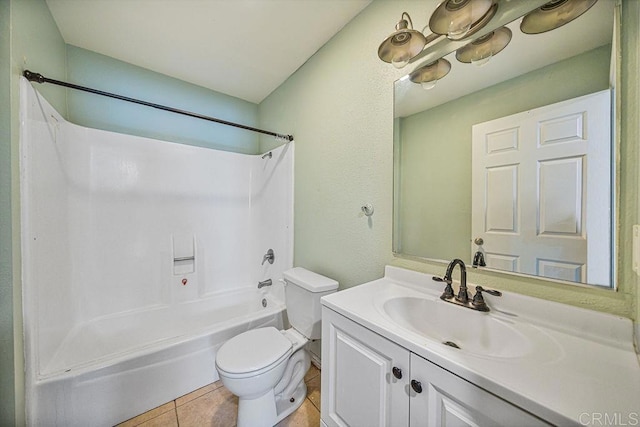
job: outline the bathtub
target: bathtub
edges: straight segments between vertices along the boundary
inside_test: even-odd
[[[226,340],[246,330],[266,326],[283,327],[284,304],[272,295],[249,289],[191,303],[170,307],[157,307],[93,320],[75,327],[61,344],[51,361],[45,364],[47,368],[34,379],[33,388],[27,397],[33,412],[30,421],[33,425],[60,426],[112,426],[219,379],[214,363],[216,351]]]

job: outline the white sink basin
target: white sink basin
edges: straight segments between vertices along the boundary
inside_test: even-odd
[[[472,354],[491,357],[509,358],[520,357],[531,352],[533,343],[508,320],[496,318],[488,314],[453,305],[438,299],[402,296],[389,299],[382,304],[382,311],[393,322],[402,327],[431,339]]]

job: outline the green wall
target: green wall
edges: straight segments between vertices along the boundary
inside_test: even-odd
[[[375,0],[335,36],[282,85],[259,105],[261,126],[292,129],[296,139],[295,178],[295,263],[335,278],[346,288],[380,277],[386,263],[434,274],[442,274],[447,264],[397,257],[392,254],[393,161],[393,82],[404,74],[381,62],[376,55],[379,43],[387,37],[403,10],[415,17],[423,17],[426,5],[424,1],[393,1]],[[468,276],[471,282],[634,318],[638,315],[636,277],[631,270],[631,226],[638,221],[637,164],[638,127],[629,125],[636,111],[623,104],[621,111],[625,125],[622,131],[621,158],[619,244],[618,262],[619,268],[618,291],[557,284],[545,280],[488,272],[473,272]],[[637,49],[638,14],[630,13],[637,8],[637,1],[624,1],[623,28],[628,32],[623,47],[626,54]],[[638,63],[625,58],[622,93],[626,95],[629,81],[638,78]],[[368,201],[374,205],[375,212],[370,221],[360,214],[360,206]],[[272,140],[260,139],[262,148],[273,146]],[[630,34],[637,40],[631,45]]]
[[[632,244],[629,230],[630,224],[638,224],[640,220],[640,113],[640,51],[640,2],[633,0],[623,0],[622,26],[624,30],[621,39],[621,43],[623,50],[622,70],[623,76],[620,94],[621,101],[619,107],[623,121],[621,140],[622,147],[620,159],[622,172],[621,179],[620,198],[624,208],[622,226],[619,233],[628,237],[621,240],[620,250],[624,269],[621,273],[622,280],[629,283],[635,282],[634,310],[636,325],[636,349],[640,349],[640,281],[637,275],[631,273],[631,262]]]
[[[0,397],[0,425],[24,425],[24,367],[23,363],[20,237],[19,155],[19,81],[24,69],[39,72],[50,78],[92,87],[219,118],[254,126],[258,123],[257,105],[144,69],[92,52],[65,44],[44,0],[0,0]],[[250,132],[74,91],[48,84],[36,86],[46,99],[66,118],[80,125],[212,148],[254,154],[258,153],[258,137]]]
[[[2,90],[0,157],[2,180],[0,186],[0,276],[1,283],[0,314],[1,339],[0,364],[0,391],[1,399],[0,425],[24,425],[24,370],[23,361],[20,256],[19,139],[19,81],[23,69],[46,69],[51,78],[64,79],[66,75],[65,45],[44,0],[1,0],[2,44],[2,70],[0,74]],[[66,94],[64,89],[52,86],[42,89],[43,95],[64,115],[66,111]],[[7,199],[7,190],[11,195]],[[9,223],[11,228],[5,229]]]
[[[424,16],[425,2],[379,1],[368,6],[313,56],[284,83],[259,105],[259,115],[262,127],[288,130],[295,136],[294,263],[338,280],[342,288],[356,285],[382,276],[385,267],[392,259],[392,230],[393,116],[393,81],[403,74],[379,60],[377,56],[378,43],[385,39],[404,10],[415,16]],[[361,207],[367,203],[374,205],[375,213],[368,218],[362,214]],[[261,137],[261,147],[265,149],[276,145],[273,140]]]
[[[258,105],[220,93],[74,46],[67,45],[68,82],[147,101],[250,126],[256,126],[258,122]],[[79,91],[69,90],[68,95],[69,120],[83,126],[222,150],[258,155],[258,137],[256,133],[232,127]],[[41,72],[46,75],[46,67]]]
[[[14,374],[13,287],[12,279],[11,228],[11,118],[10,85],[11,78],[9,58],[10,54],[10,7],[8,0],[0,0],[0,397],[0,425],[13,425],[15,418]]]
[[[467,263],[471,262],[471,175],[472,153],[471,128],[475,124],[607,89],[609,84],[611,45],[607,45],[556,63],[422,112],[400,119],[400,166],[400,178],[399,208],[396,212],[399,230],[399,245],[396,252],[442,260],[460,258]]]

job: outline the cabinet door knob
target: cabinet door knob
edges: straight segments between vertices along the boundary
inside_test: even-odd
[[[392,372],[395,378],[400,379],[402,378],[402,371],[401,369],[397,367],[393,367],[392,370]]]
[[[411,380],[411,386],[413,390],[417,393],[421,393],[422,391],[422,386],[420,382],[415,380]]]

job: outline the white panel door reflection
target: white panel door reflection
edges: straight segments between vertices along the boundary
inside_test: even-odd
[[[472,169],[472,233],[474,240],[482,237],[483,245],[471,244],[472,258],[477,250],[483,251],[487,267],[556,279],[609,286],[611,273],[610,245],[611,239],[611,165],[610,92],[604,91],[478,124],[473,126]],[[596,199],[588,194],[606,195]]]

